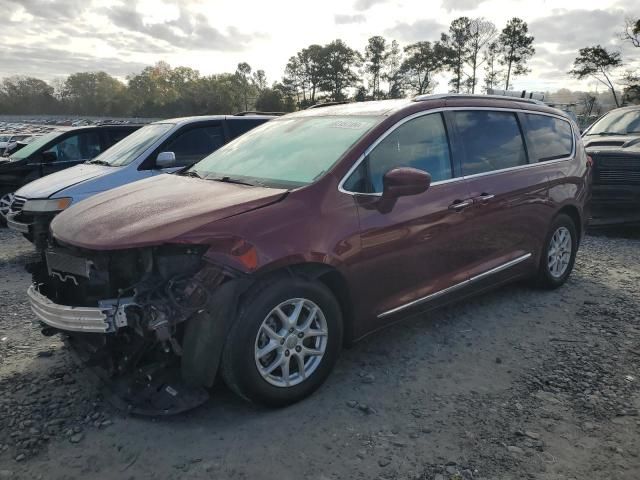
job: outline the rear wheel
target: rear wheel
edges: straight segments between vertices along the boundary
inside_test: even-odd
[[[328,376],[336,362],[342,341],[342,318],[340,308],[335,298],[326,286],[318,282],[287,278],[268,284],[258,286],[248,293],[241,302],[239,314],[226,342],[222,362],[222,374],[228,386],[241,396],[252,401],[271,406],[283,406],[301,400],[317,389]]]
[[[537,284],[544,288],[553,289],[558,287],[565,283],[573,268],[578,247],[576,226],[571,218],[564,214],[560,214],[555,218],[547,235],[540,263],[537,279]]]

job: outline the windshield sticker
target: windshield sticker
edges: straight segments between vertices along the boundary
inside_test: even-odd
[[[362,122],[356,121],[341,120],[337,120],[328,125],[331,128],[351,129],[356,130],[360,130],[366,125]]]

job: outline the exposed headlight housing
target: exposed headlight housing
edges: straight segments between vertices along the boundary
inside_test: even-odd
[[[64,197],[62,198],[51,199],[35,200],[28,200],[25,204],[22,210],[28,212],[58,212],[63,210],[67,208],[72,202],[72,198],[68,197]]]

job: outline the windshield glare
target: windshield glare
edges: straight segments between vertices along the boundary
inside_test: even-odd
[[[635,133],[640,132],[640,109],[635,110],[619,111],[613,111],[605,115],[590,128],[587,135],[595,135],[603,133],[622,134]]]
[[[28,157],[33,153],[37,151],[46,144],[60,135],[63,132],[52,132],[39,137],[35,140],[24,147],[18,151],[11,155],[10,160],[21,160]]]
[[[148,148],[165,133],[175,125],[171,123],[158,123],[147,125],[132,133],[119,142],[115,144],[93,159],[88,163],[100,163],[104,162],[112,166],[122,166],[127,165],[133,161]]]
[[[322,116],[320,117],[309,117],[285,118],[272,120],[252,130],[216,151],[192,167],[189,171],[195,171],[202,177],[239,179],[247,182],[276,187],[298,187],[312,183],[329,170],[346,151],[373,126],[380,121],[381,117],[349,116]]]

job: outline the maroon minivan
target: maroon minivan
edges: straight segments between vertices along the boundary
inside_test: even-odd
[[[45,334],[61,333],[81,356],[103,373],[132,410],[165,413],[184,409],[202,401],[218,374],[243,398],[270,405],[285,405],[302,399],[321,385],[335,364],[340,347],[409,315],[529,276],[542,287],[554,288],[564,284],[571,271],[588,215],[586,207],[590,194],[590,169],[577,126],[564,113],[530,100],[483,96],[429,95],[412,99],[357,103],[314,108],[281,117],[254,129],[175,177],[159,176],[96,195],[62,212],[52,223],[53,240],[27,294]]]

